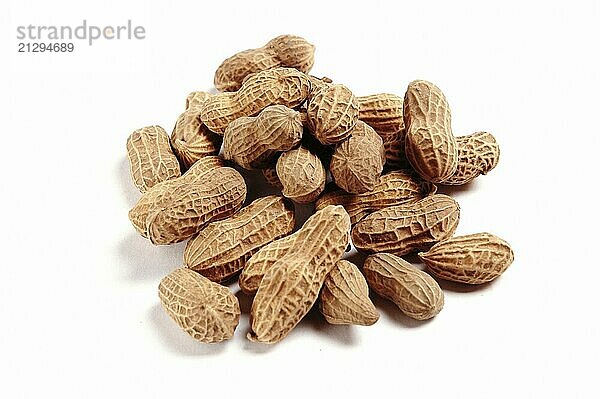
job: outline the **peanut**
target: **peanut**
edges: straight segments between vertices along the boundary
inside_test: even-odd
[[[368,257],[363,268],[368,284],[377,294],[394,302],[405,315],[418,320],[424,320],[432,318],[440,312],[444,304],[443,292],[437,282],[430,276],[399,257],[386,253],[378,253]]]
[[[493,280],[502,274],[514,260],[514,254],[508,243],[498,237],[488,233],[480,233],[470,235],[454,237],[436,244],[427,252],[419,253],[419,257],[423,260],[430,272],[441,279],[470,284],[482,284]]]
[[[498,145],[493,135],[486,132],[479,132],[471,135],[459,137],[456,138],[458,150],[458,163],[456,172],[449,178],[443,181],[442,184],[449,185],[459,185],[466,184],[471,182],[480,175],[485,175],[496,166],[499,160],[500,150]]]
[[[379,314],[369,298],[369,291],[367,283],[357,266],[350,262],[345,260],[339,260],[329,273],[325,281],[319,297],[319,309],[329,323],[334,324],[352,324],[368,326],[374,324],[379,318]]]
[[[314,63],[314,53],[315,47],[304,39],[300,37],[291,35],[281,35],[271,40],[263,47],[240,52],[227,59],[220,65],[215,74],[214,84],[218,91],[234,91],[238,90],[246,76],[265,70],[271,69],[275,67],[286,67],[298,69],[300,71],[306,73],[311,69]]]
[[[158,185],[144,195],[129,213],[130,219],[138,231],[150,239],[152,243],[159,245],[179,242],[191,237],[211,221],[222,219],[232,215],[241,207],[246,195],[246,185],[241,175],[232,168],[222,167],[216,167],[202,173],[192,172],[172,181]]]
[[[348,243],[350,223],[349,217],[341,206],[330,206],[316,213],[308,219],[300,230],[294,234],[287,252],[266,271],[252,304],[251,315],[252,331],[247,335],[250,340],[266,343],[276,343],[285,337],[307,313],[316,301],[326,277],[343,254]]]
[[[351,137],[336,146],[331,162],[330,169],[333,179],[339,187],[350,193],[364,193],[372,190],[379,181],[385,159],[385,155],[383,141],[379,135],[372,128],[362,121],[358,121],[351,131]]]
[[[131,174],[135,185],[143,194],[157,184],[164,181],[178,177],[181,175],[180,167],[176,157],[173,153],[169,141],[169,137],[162,127],[158,126],[149,126],[137,130],[132,133],[127,140],[127,149]]]
[[[212,131],[222,135],[229,124],[240,117],[255,115],[268,106],[273,105],[284,105],[293,108],[303,103],[309,94],[310,84],[308,77],[304,74],[294,69],[286,68],[277,68],[255,73],[257,74],[248,77],[238,91],[222,93],[213,96],[204,101],[201,108],[201,121]]]
[[[295,218],[293,205],[282,197],[268,196],[256,200],[229,218],[223,220],[210,223],[188,242],[184,254],[184,266],[194,270],[212,281],[219,282],[225,281],[239,272],[244,266],[247,260],[263,246],[274,240],[285,236],[291,232],[295,224]]]
[[[326,178],[326,172],[319,158],[304,147],[299,148],[282,153],[277,161],[276,167],[277,175],[283,187],[282,192],[284,196],[293,200],[299,203],[309,203],[315,201],[324,189]]]
[[[188,168],[199,159],[206,156],[217,155],[220,150],[222,139],[220,136],[210,131],[200,120],[200,110],[201,104],[211,95],[204,92],[192,92],[186,100],[186,110],[178,118],[171,136],[171,144],[175,153],[183,165]]]
[[[436,243],[452,236],[458,224],[460,211],[458,203],[449,196],[441,194],[434,194],[414,203],[388,207],[375,212],[363,219],[354,226],[352,232],[352,240],[356,248],[363,252],[369,253],[382,252],[390,252],[398,255],[402,255],[425,249]]]
[[[214,343],[223,341],[231,338],[239,322],[240,314],[240,308],[237,298],[225,287],[211,281],[190,269],[178,268],[162,279],[159,285],[159,297],[162,305],[171,318],[187,333],[195,339],[205,343]]]
[[[308,100],[307,111],[307,121],[309,129],[322,144],[328,145],[340,143],[351,135],[352,129],[358,120],[359,114],[359,108],[357,99],[347,87],[337,84],[324,84],[321,88],[312,93]]]
[[[283,186],[277,175],[277,172],[275,167],[268,167],[266,168],[261,170],[263,176],[268,184],[278,189],[278,190],[282,190]]]
[[[303,129],[299,113],[282,105],[277,105],[264,108],[257,117],[241,117],[230,123],[225,131],[224,138],[223,154],[225,159],[232,160],[245,169],[254,169],[268,166],[273,160],[277,152],[290,150],[298,145],[301,141]]]
[[[383,208],[395,205],[414,203],[428,195],[434,194],[436,190],[436,186],[429,182],[423,180],[414,173],[400,170],[390,172],[381,176],[379,183],[372,190],[362,194],[351,194],[339,189],[332,189],[326,190],[316,202],[316,209],[319,210],[329,205],[342,205],[346,210],[350,216],[353,225],[370,213]]]
[[[406,156],[413,167],[424,179],[436,183],[440,183],[454,174],[457,168],[458,156],[456,140],[452,133],[450,108],[444,95],[438,87],[427,81],[418,80],[410,83],[406,92],[404,102],[404,119],[406,127],[406,137],[405,148]]]

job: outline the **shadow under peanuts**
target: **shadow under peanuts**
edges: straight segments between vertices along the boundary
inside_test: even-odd
[[[117,246],[117,252],[124,270],[125,278],[132,281],[144,281],[153,280],[158,282],[160,279],[183,264],[183,255],[186,242],[169,245],[159,246],[154,245],[148,240],[142,237],[135,232],[132,232],[122,239]]]
[[[318,309],[318,303],[316,303],[301,321],[297,328],[303,325],[311,330],[316,331],[318,336],[325,337],[336,343],[346,346],[351,346],[356,345],[357,341],[354,326],[350,325],[336,325],[328,323],[325,318]]]
[[[433,318],[426,320],[417,320],[410,317],[404,314],[393,302],[382,297],[374,293],[371,297],[372,301],[376,307],[383,315],[406,328],[418,328],[424,325],[429,323]]]
[[[483,292],[493,286],[495,280],[490,282],[475,285],[456,282],[441,279],[436,277],[432,275],[441,287],[443,291],[447,291],[459,293],[464,293]]]
[[[148,318],[153,326],[153,330],[157,332],[161,341],[167,349],[176,354],[188,356],[206,356],[217,355],[223,352],[226,346],[229,341],[218,343],[209,344],[198,341],[194,339],[185,332],[173,321],[162,307],[158,303],[149,309]]]
[[[437,184],[437,194],[444,194],[450,196],[454,196],[458,194],[461,194],[465,192],[476,190],[477,183],[475,179],[475,181],[462,185],[445,185]]]

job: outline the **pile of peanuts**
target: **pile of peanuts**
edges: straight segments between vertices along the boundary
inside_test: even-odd
[[[242,291],[253,296],[248,339],[270,344],[284,339],[316,303],[328,324],[373,325],[380,315],[369,297],[369,289],[394,302],[405,315],[420,320],[432,318],[442,310],[445,298],[436,278],[467,284],[482,284],[496,279],[512,262],[515,255],[503,239],[485,232],[453,237],[459,221],[460,207],[452,197],[436,193],[437,185],[464,185],[495,168],[499,159],[499,145],[490,133],[480,132],[458,138],[452,134],[449,104],[441,90],[429,81],[411,81],[403,98],[393,94],[376,94],[358,97],[344,85],[308,74],[314,63],[314,46],[298,36],[285,35],[274,38],[261,48],[243,51],[225,60],[216,71],[214,81],[218,93],[193,92],[187,97],[185,111],[179,116],[170,138],[161,126],[144,127],[132,133],[126,143],[133,181],[143,195],[128,214],[135,229],[157,246],[188,240],[181,266],[163,278],[158,287],[160,301],[171,318],[192,337],[207,344],[230,339],[241,318],[238,299],[225,284],[236,278]],[[258,182],[245,181],[239,169],[260,169],[266,180],[282,194],[263,197],[245,205],[246,195]],[[314,213],[294,232],[296,221],[294,204],[314,204]],[[369,255],[360,267],[343,258],[351,241],[359,252]],[[416,252],[426,267],[424,272],[400,257]]]

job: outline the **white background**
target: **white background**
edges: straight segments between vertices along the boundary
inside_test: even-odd
[[[138,2],[12,1],[1,5],[1,178],[0,397],[288,397],[352,396],[371,397],[597,397],[598,343],[598,175],[600,68],[598,49],[600,9],[593,1],[511,2],[342,2],[278,1],[270,4],[196,1],[184,4]],[[402,95],[409,81],[420,78],[436,82],[445,92],[452,106],[454,132],[460,135],[482,130],[493,132],[502,147],[499,167],[466,189],[452,190],[463,209],[457,235],[489,230],[509,241],[515,249],[516,261],[498,281],[475,290],[444,283],[447,304],[439,315],[427,323],[412,322],[387,301],[374,299],[382,315],[373,327],[333,327],[313,313],[277,346],[263,346],[247,342],[248,319],[243,316],[233,339],[221,345],[202,345],[181,332],[161,309],[157,295],[158,280],[181,263],[184,244],[156,248],[136,234],[126,215],[139,196],[129,178],[124,141],[135,128],[158,123],[170,132],[189,91],[211,89],[214,71],[223,59],[240,50],[256,47],[282,32],[301,35],[317,45],[314,75],[326,75],[349,86],[358,96],[386,91]],[[141,41],[98,41],[92,46],[77,41],[75,53],[17,54],[17,25],[79,25],[84,18],[94,25],[119,25],[130,19],[146,28],[147,38]],[[251,301],[241,295],[242,309],[248,310]]]

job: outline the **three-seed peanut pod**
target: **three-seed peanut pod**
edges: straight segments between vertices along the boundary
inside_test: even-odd
[[[444,304],[443,292],[437,282],[430,276],[399,257],[389,253],[378,253],[368,257],[365,262],[363,270],[369,286],[378,294],[394,302],[404,314],[417,320],[424,320],[432,318],[440,312]]]
[[[357,194],[367,192],[373,189],[379,181],[385,160],[385,152],[382,139],[375,131],[375,130],[362,121],[357,121],[354,127],[351,131],[351,137],[337,145],[333,154],[330,166],[330,169],[333,179],[338,186],[348,192]]]
[[[310,96],[307,107],[307,121],[309,129],[322,144],[328,145],[340,143],[351,135],[351,131],[358,120],[359,116],[359,109],[358,100],[348,88],[342,85],[336,84],[325,84]]]
[[[407,158],[414,169],[425,179],[435,183],[439,183],[447,179],[455,173],[458,161],[458,154],[456,141],[451,129],[451,118],[450,109],[446,98],[440,89],[432,83],[422,80],[418,80],[410,83],[406,92],[404,102],[404,118],[406,129],[405,150]]]
[[[242,270],[247,260],[263,246],[290,233],[294,229],[295,222],[294,207],[290,201],[278,196],[267,196],[256,200],[232,216],[226,219],[210,223],[188,242],[184,252],[184,266],[189,268],[216,282],[222,282],[232,277]]]
[[[225,159],[232,160],[247,170],[265,167],[272,163],[277,153],[290,150],[298,145],[302,139],[303,128],[299,113],[282,105],[276,105],[268,107],[261,111],[257,117],[241,117],[230,123],[224,133],[223,148],[223,155]]]
[[[469,284],[482,284],[493,280],[502,274],[514,260],[514,254],[508,243],[497,236],[487,233],[480,233],[470,235],[454,237],[432,246],[430,250],[419,255],[431,273],[442,279]]]
[[[284,196],[302,204],[315,201],[324,189],[326,180],[326,172],[319,158],[307,149],[302,147],[282,153],[277,161],[276,167],[277,175],[283,187],[282,192]]]
[[[379,314],[369,297],[369,289],[366,280],[356,265],[346,260],[339,260],[329,273],[324,283],[319,296],[319,309],[329,324],[344,324],[363,325],[368,326],[374,324],[379,318]]]
[[[341,206],[330,206],[314,214],[305,223],[294,235],[284,238],[290,244],[289,249],[266,270],[252,304],[251,315],[251,332],[247,335],[250,340],[265,343],[276,343],[285,337],[307,313],[316,301],[326,277],[343,255],[349,239],[350,220],[348,215]]]
[[[228,288],[216,283],[189,269],[180,268],[175,270],[161,280],[159,287],[159,297],[163,307],[171,318],[187,333],[193,338],[205,343],[217,343],[231,338],[238,324],[241,313],[238,300]]]
[[[480,175],[485,175],[499,164],[500,148],[492,134],[485,132],[478,132],[473,134],[456,138],[458,150],[458,164],[455,173],[450,177],[442,182],[442,184],[449,185],[459,185],[466,184],[471,182]]]
[[[182,241],[194,235],[209,222],[229,217],[242,207],[246,194],[246,187],[243,177],[234,169],[226,167],[214,167],[204,171],[202,168],[194,169],[195,164],[184,176],[158,185],[143,195],[136,205],[129,212],[130,219],[138,231],[156,245],[169,244]]]
[[[271,105],[284,105],[293,108],[303,103],[308,96],[310,89],[310,83],[307,75],[295,69],[287,68],[275,68],[259,72],[246,78],[241,87],[238,91],[221,93],[212,96],[203,102],[201,109],[201,121],[212,131],[222,135],[229,124],[240,117],[256,115],[265,108]]]
[[[369,215],[356,224],[352,230],[352,242],[358,250],[366,253],[389,252],[400,256],[410,253],[428,249],[434,244],[451,237],[454,233],[459,222],[460,208],[457,202],[449,196],[441,194],[434,194],[414,203],[388,207],[377,211]]]
[[[131,174],[135,185],[143,194],[151,188],[161,182],[176,178],[181,175],[180,165],[172,151],[169,141],[169,137],[163,128],[159,126],[149,126],[134,131],[128,138],[126,144]]]
[[[171,136],[171,144],[175,153],[184,167],[188,168],[199,159],[206,156],[218,155],[222,142],[222,137],[210,131],[200,120],[201,104],[211,95],[204,92],[193,92],[186,98],[186,110],[179,116],[177,120]]]
[[[291,35],[281,35],[271,40],[264,46],[260,48],[242,51],[225,60],[218,68],[215,74],[214,81],[215,88],[220,91],[235,91],[240,88],[245,78],[249,75],[277,67],[285,67],[294,68],[302,72],[307,73],[312,67],[314,63],[314,55],[315,47],[304,39],[300,37]]]
[[[319,210],[329,205],[342,205],[346,210],[350,216],[353,225],[369,214],[377,210],[390,206],[413,203],[427,196],[435,193],[437,189],[435,185],[422,179],[415,173],[411,171],[398,170],[382,175],[379,181],[372,190],[361,194],[350,194],[345,191],[334,187],[326,190],[319,198],[316,203],[316,209]]]

